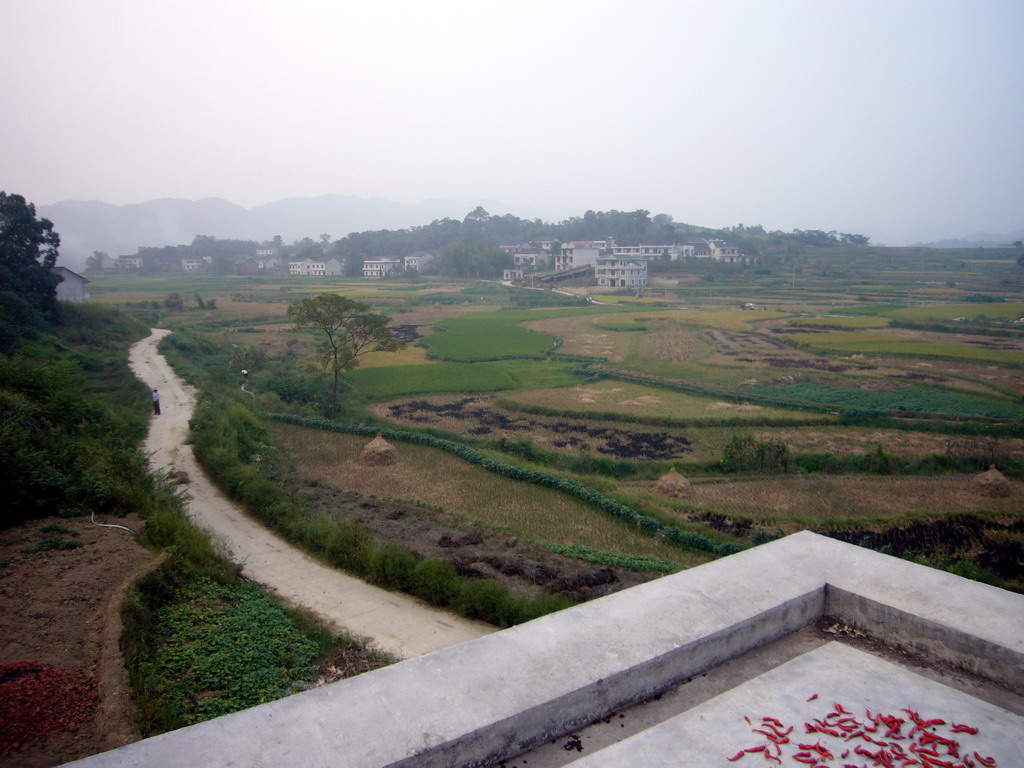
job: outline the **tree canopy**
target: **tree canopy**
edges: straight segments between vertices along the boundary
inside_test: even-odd
[[[53,231],[53,224],[47,218],[37,219],[34,205],[25,201],[23,196],[0,191],[0,294],[0,311],[9,321],[12,308],[24,304],[47,317],[52,317],[56,308],[56,288],[61,278],[52,271],[58,257],[59,235]]]
[[[321,364],[332,377],[331,411],[336,410],[338,388],[342,372],[354,368],[358,363],[358,358],[372,350],[394,351],[402,346],[388,328],[389,316],[372,311],[370,306],[337,294],[322,294],[290,304],[287,315],[297,327],[318,330],[323,337],[318,349]]]

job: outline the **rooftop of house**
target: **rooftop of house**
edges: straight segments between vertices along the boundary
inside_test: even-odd
[[[939,752],[952,742],[993,761],[975,760],[975,765],[1024,766],[1024,596],[807,532],[803,532],[493,634],[372,672],[78,761],[80,768],[125,766],[236,765],[347,766],[351,768],[514,765],[526,768],[547,768],[556,749],[562,765],[660,768],[763,764],[766,750],[783,766],[807,765],[801,742],[815,743],[835,754],[858,747],[875,753],[890,742]],[[793,640],[823,619],[874,641],[858,647],[822,640],[805,649]],[[710,681],[719,681],[719,691],[645,720],[633,714]],[[583,726],[594,723],[622,731],[598,749],[584,746]],[[903,731],[876,731],[882,713],[903,718]],[[952,670],[942,682],[929,675],[933,668]],[[851,764],[873,764],[856,753]],[[792,725],[792,739],[777,736]],[[856,722],[861,734],[843,729]],[[789,642],[789,652],[771,651]],[[626,721],[644,723],[627,731]]]

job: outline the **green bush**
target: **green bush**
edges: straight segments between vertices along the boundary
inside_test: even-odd
[[[432,558],[422,560],[416,564],[413,575],[413,593],[435,605],[444,606],[454,603],[459,596],[461,585],[457,572],[451,563],[439,559]]]

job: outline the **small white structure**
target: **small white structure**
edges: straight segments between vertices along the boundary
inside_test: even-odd
[[[52,268],[52,272],[62,278],[56,289],[56,296],[58,300],[76,303],[82,303],[89,298],[88,290],[84,287],[92,281],[65,267],[58,266]]]

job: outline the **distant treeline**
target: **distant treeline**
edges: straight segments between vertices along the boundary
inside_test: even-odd
[[[279,237],[266,244],[276,246],[280,256],[295,259],[333,257],[355,264],[365,257],[404,256],[420,252],[430,252],[443,257],[436,266],[442,273],[463,276],[494,272],[499,266],[495,253],[484,250],[498,245],[528,243],[543,239],[559,244],[572,241],[613,239],[619,245],[635,245],[643,243],[671,244],[697,238],[722,239],[753,255],[775,252],[799,252],[806,248],[828,248],[840,245],[868,245],[868,238],[863,235],[818,230],[768,231],[761,225],[746,226],[742,224],[721,229],[708,228],[677,222],[668,214],[651,215],[648,210],[620,211],[590,211],[555,223],[520,218],[511,214],[493,215],[478,206],[461,220],[446,218],[434,220],[430,224],[401,229],[355,232],[333,241],[324,233],[317,240],[307,237],[286,245]],[[215,273],[229,273],[233,262],[241,257],[254,255],[258,242],[243,240],[223,240],[207,235],[197,235],[190,244],[157,248],[142,246],[137,251],[144,260],[144,269],[183,258],[206,258]],[[466,269],[465,259],[456,256],[468,252],[480,255],[479,264]],[[347,270],[352,277],[360,274],[358,269]]]

